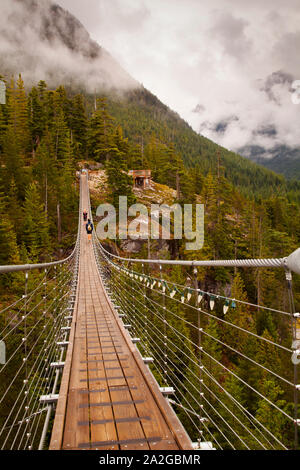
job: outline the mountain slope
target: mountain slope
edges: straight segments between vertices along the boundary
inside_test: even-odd
[[[264,148],[255,146],[249,146],[240,150],[241,154],[253,161],[266,167],[290,179],[295,179],[300,180],[300,149],[295,149],[282,145],[281,146],[277,146],[270,150],[266,151]]]
[[[111,113],[124,129],[125,133],[138,143],[145,144],[154,132],[160,140],[167,143],[174,142],[175,150],[182,155],[187,167],[198,165],[205,175],[210,171],[216,174],[218,162],[225,167],[225,176],[244,193],[268,195],[274,192],[281,193],[300,188],[295,182],[291,187],[284,178],[240,156],[221,147],[193,131],[188,124],[124,71],[108,52],[91,39],[87,31],[75,17],[50,0],[1,0],[2,15],[0,21],[0,73],[8,79],[10,75],[21,72],[27,86],[37,83],[41,79],[45,80],[50,88],[54,88],[62,83],[74,92],[83,91],[88,94],[91,113],[94,103],[94,95],[99,92],[108,94]]]
[[[143,145],[148,142],[154,132],[164,142],[168,143],[173,142],[176,150],[181,154],[186,166],[191,167],[198,166],[205,175],[211,172],[216,175],[218,168],[218,163],[224,167],[225,175],[244,194],[267,196],[273,193],[282,194],[291,191],[295,191],[300,194],[300,183],[287,181],[284,177],[248,159],[226,149],[216,144],[210,140],[198,134],[176,113],[160,102],[154,95],[144,88],[126,92],[120,98],[109,94],[109,108],[111,113],[124,130],[126,136],[136,140],[136,142]]]

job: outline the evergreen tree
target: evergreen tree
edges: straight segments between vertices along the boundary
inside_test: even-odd
[[[116,147],[110,149],[109,154],[109,159],[106,164],[106,169],[108,180],[109,187],[111,192],[110,199],[115,208],[118,208],[119,204],[119,196],[127,196],[127,201],[128,207],[134,203],[135,203],[135,197],[132,191],[132,178],[128,174],[128,172],[125,155]]]
[[[262,398],[259,400],[255,417],[257,418],[259,422],[269,430],[279,441],[284,442],[288,446],[290,446],[290,441],[286,440],[285,429],[287,423],[287,419],[283,414],[270,404],[270,402],[283,411],[286,405],[286,401],[282,399],[283,391],[275,382],[271,377],[263,381],[262,394],[268,397],[269,402]],[[279,445],[274,441],[275,447]]]
[[[41,93],[39,89],[34,86],[29,94],[29,100],[28,98],[30,113],[29,123],[29,127],[31,134],[33,151],[35,151],[42,137],[45,130],[46,122],[46,118],[45,113],[44,104],[40,97]]]
[[[15,232],[13,224],[8,216],[7,198],[0,192],[0,265],[20,264],[19,249],[17,243],[16,232]],[[6,289],[10,287],[13,289],[14,278],[11,274],[8,274],[0,276],[0,289]]]
[[[55,185],[56,180],[57,172],[55,168],[55,152],[51,137],[47,130],[44,137],[43,137],[37,150],[35,163],[34,168],[34,173],[37,177],[39,182],[40,191],[44,204],[46,216],[48,216],[49,197],[51,194],[51,190]]]
[[[4,195],[0,193],[0,265],[13,264],[17,264],[19,261],[19,250],[18,250],[16,237],[13,225],[10,220],[7,214],[7,199]]]
[[[231,302],[230,307],[226,315],[226,321],[233,325],[224,325],[223,332],[223,341],[239,352],[246,352],[244,349],[247,343],[248,335],[243,330],[247,332],[256,330],[253,317],[250,312],[249,306],[247,304],[247,297],[243,280],[240,273],[237,272],[234,278],[231,289],[231,295],[233,299],[237,299],[241,302]],[[227,354],[233,362],[237,363],[238,358],[237,354],[228,350]]]
[[[22,240],[24,242],[31,260],[34,261],[41,255],[45,258],[49,252],[50,246],[49,231],[48,222],[45,213],[43,204],[41,202],[37,187],[35,183],[31,183],[26,191],[24,206],[24,218]]]
[[[128,165],[129,169],[137,169],[135,170],[143,169],[147,169],[149,168],[144,168],[144,161],[142,153],[142,149],[140,145],[136,144],[137,145],[131,145],[129,150],[128,161]]]
[[[60,202],[63,212],[63,213],[67,214],[71,211],[75,209],[74,205],[74,201],[78,202],[74,192],[74,169],[74,159],[72,147],[70,137],[67,142],[67,147],[64,156],[63,165],[58,173],[56,178],[58,185],[58,199]]]
[[[64,117],[64,113],[62,109],[58,108],[53,124],[52,132],[55,151],[55,158],[60,161],[64,159],[65,155],[68,151],[69,139],[69,130]]]
[[[18,192],[16,184],[14,180],[15,179],[11,179],[10,186],[7,195],[7,216],[10,220],[13,226],[16,236],[19,241],[21,235],[22,221],[22,208],[20,203],[20,199],[18,197]]]
[[[18,192],[18,196],[21,197],[24,193],[25,180],[24,167],[24,160],[20,150],[20,146],[18,141],[15,137],[15,133],[13,127],[9,125],[3,137],[2,144],[3,142],[3,159],[5,178],[5,183],[6,187],[10,186],[12,180],[14,180]]]
[[[1,154],[3,142],[3,137],[5,133],[7,125],[5,116],[4,111],[4,105],[0,105],[0,154]]]
[[[112,117],[108,114],[106,100],[103,98],[97,100],[97,108],[92,117],[90,121],[89,129],[88,134],[88,139],[89,157],[99,162],[103,162],[108,160],[110,152],[113,146],[112,141]]]
[[[8,123],[14,133],[15,139],[22,156],[25,162],[26,152],[28,151],[29,147],[30,138],[28,124],[28,108],[27,99],[24,87],[24,83],[21,76],[20,74],[15,87],[14,80],[11,80],[10,88],[8,88]]]
[[[82,95],[76,95],[72,101],[72,111],[70,121],[70,126],[72,131],[72,135],[74,142],[78,144],[78,155],[76,155],[76,159],[83,158],[87,158],[87,141],[88,121],[84,101]]]

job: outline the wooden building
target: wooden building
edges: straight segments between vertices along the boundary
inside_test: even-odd
[[[149,187],[151,179],[151,170],[129,170],[129,175],[132,176],[133,180],[134,187],[141,188],[145,189],[145,188]]]

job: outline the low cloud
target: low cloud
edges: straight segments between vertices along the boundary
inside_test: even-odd
[[[238,0],[210,0],[210,2],[165,0],[86,0],[57,0],[60,5],[70,8],[84,23],[94,38],[106,47],[128,72],[142,83],[170,107],[176,111],[198,132],[228,148],[237,151],[248,144],[266,149],[281,145],[300,147],[300,130],[299,121],[300,105],[296,106],[291,100],[291,80],[300,79],[299,51],[300,47],[300,13],[298,0],[264,0],[253,0],[249,2]],[[86,7],[90,2],[91,8]]]
[[[100,84],[126,89],[137,86],[140,82],[171,108],[178,112],[196,131],[234,151],[251,146],[264,149],[265,154],[274,147],[285,146],[295,148],[300,147],[299,105],[293,104],[291,86],[293,80],[300,80],[300,13],[298,0],[253,0],[249,2],[238,0],[211,0],[211,2],[163,0],[55,0],[62,7],[68,9],[81,21],[89,33],[60,9],[59,22],[50,7],[50,0],[1,0],[0,35],[0,57],[5,57],[5,62],[35,81],[49,76],[52,81],[75,80],[92,91]],[[31,3],[36,6],[26,11],[25,6]],[[74,47],[70,48],[68,42],[71,38]],[[103,47],[99,48],[94,40]]]
[[[241,60],[245,54],[251,53],[252,43],[251,39],[246,34],[245,30],[249,23],[243,18],[233,16],[230,12],[216,11],[216,19],[210,30],[210,38],[213,43],[218,42],[217,47],[225,54],[237,60]]]
[[[10,75],[12,71],[21,73],[27,84],[35,83],[42,79],[46,80],[50,86],[56,86],[61,83],[78,85],[90,92],[103,88],[115,88],[122,90],[139,86],[137,82],[116,62],[108,52],[91,39],[86,30],[79,21],[59,6],[49,0],[1,0],[0,33],[0,73]]]
[[[273,147],[282,145],[294,148],[300,146],[299,106],[293,104],[291,98],[291,82],[300,78],[300,19],[299,0],[253,0],[249,2],[238,0],[210,0],[210,2],[165,0],[86,0],[57,0],[59,4],[67,7],[80,18],[96,40],[110,51],[126,70],[155,94],[165,103],[180,114],[196,131],[232,150],[237,151],[247,146],[254,146],[263,149],[266,156]]]

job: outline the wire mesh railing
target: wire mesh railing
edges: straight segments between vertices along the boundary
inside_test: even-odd
[[[285,450],[298,447],[298,397],[299,387],[297,380],[298,361],[292,361],[300,352],[293,347],[297,316],[291,304],[291,311],[278,310],[251,303],[244,299],[239,300],[199,289],[196,265],[193,269],[193,278],[187,286],[171,280],[173,271],[158,263],[145,265],[143,261],[126,259],[111,255],[94,236],[94,247],[100,271],[111,298],[142,355],[153,358],[149,366],[159,385],[175,395],[168,398],[193,441],[211,442],[213,447],[219,449],[239,449]],[[271,316],[275,326],[274,336],[267,331],[258,331],[259,319]]]
[[[0,313],[0,449],[18,450],[43,449],[46,441],[49,423],[56,403],[61,376],[61,367],[64,361],[74,306],[78,273],[80,246],[80,225],[78,221],[78,231],[76,243],[72,253],[65,259],[49,263],[0,267],[0,274],[10,273],[9,276],[17,276],[18,290],[23,292],[18,299],[3,307]]]
[[[74,255],[68,262],[48,268],[44,268],[41,273],[24,273],[24,294],[22,298],[0,312],[1,325],[0,338],[5,347],[5,359],[0,367],[0,449],[31,449],[38,448],[44,422],[45,412],[49,410],[47,402],[42,400],[41,396],[48,396],[55,393],[58,385],[59,371],[55,366],[63,361],[73,306],[72,292],[76,285],[77,255]]]

